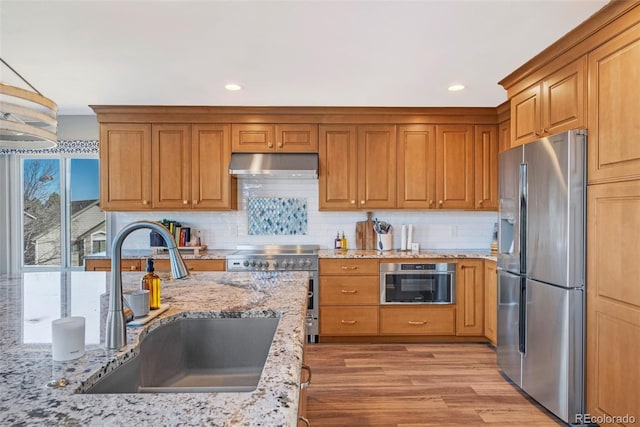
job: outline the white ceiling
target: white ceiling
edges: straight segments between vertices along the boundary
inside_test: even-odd
[[[605,5],[603,0],[472,1],[216,1],[86,0],[64,1],[0,0],[0,56],[19,72],[43,94],[57,102],[60,114],[93,114],[88,105],[132,104],[137,105],[368,106],[495,106],[506,100],[506,94],[497,82]],[[244,85],[244,91],[228,92],[222,86],[231,81]],[[446,88],[456,81],[468,87],[461,93],[449,93]],[[2,69],[2,81],[11,82],[6,70]]]

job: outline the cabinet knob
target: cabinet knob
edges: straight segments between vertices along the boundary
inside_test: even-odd
[[[192,203],[195,205],[198,204],[199,201],[196,199],[195,201],[194,199]]]
[[[433,200],[429,200],[429,206],[433,206]]]
[[[183,200],[183,204],[186,205],[188,204],[188,200]]]
[[[438,203],[441,208],[443,205],[443,200],[439,200],[439,201]]]
[[[483,204],[483,200],[479,200],[478,203],[478,205],[482,206]]]
[[[534,136],[538,136],[541,134],[537,131],[534,131],[533,134]]]
[[[544,133],[544,134],[548,133],[548,129],[544,128],[542,129],[542,133]]]
[[[281,142],[278,143],[278,148],[283,148],[283,143]]]
[[[137,269],[135,265],[131,265],[130,267],[130,271],[136,271]]]
[[[142,203],[144,205],[148,205],[149,201],[148,203],[148,200],[143,200]]]
[[[355,204],[355,200],[351,200],[350,203],[351,204]]]
[[[268,144],[268,148],[273,148],[273,143],[269,142]]]
[[[361,200],[360,202],[363,206],[365,204],[365,200]]]

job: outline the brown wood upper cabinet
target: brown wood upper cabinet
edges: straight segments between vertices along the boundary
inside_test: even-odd
[[[497,126],[491,125],[475,125],[474,152],[474,163],[475,185],[474,193],[475,197],[475,209],[480,210],[498,210],[498,153],[499,149],[498,140],[498,130]]]
[[[398,185],[397,207],[413,209],[474,209],[474,203],[474,167],[473,126],[465,125],[404,125],[398,127],[397,145],[398,167],[397,175]],[[481,195],[491,193],[480,188]],[[495,129],[492,136],[496,143]],[[497,147],[494,153],[497,162]],[[493,164],[487,158],[486,164]],[[479,160],[481,168],[484,162]]]
[[[473,148],[474,128],[470,125],[437,125],[436,130],[436,192],[435,207],[445,209],[474,209],[474,153]]]
[[[638,118],[640,114],[640,79],[638,79],[638,64],[640,64],[640,22],[634,26],[601,46],[589,54],[588,147],[588,183],[596,183],[640,178],[640,128]]]
[[[550,75],[541,81],[515,95],[511,99],[511,126],[512,146],[521,145],[538,139],[545,136],[576,128],[585,127],[586,57],[582,57]]]
[[[100,129],[101,208],[105,210],[134,211],[153,209],[171,210],[190,209],[222,210],[235,209],[237,205],[236,179],[227,173],[231,150],[230,143],[230,125],[153,124],[101,124]]]
[[[147,210],[151,208],[151,124],[101,124],[100,129],[99,160],[100,164],[100,207],[104,210]]]
[[[318,125],[314,124],[234,124],[232,127],[232,152],[239,152],[312,152],[314,153],[318,151]]]
[[[321,125],[319,129],[320,136],[319,151],[319,210],[379,209],[384,208],[395,208],[396,174],[396,137],[394,125]]]

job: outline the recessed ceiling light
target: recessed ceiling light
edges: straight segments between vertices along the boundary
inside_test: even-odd
[[[450,86],[449,85],[448,90],[453,92],[458,91],[464,90],[465,86],[461,84],[454,84]]]
[[[225,89],[231,91],[238,91],[242,89],[242,86],[238,84],[234,83],[230,83],[225,85]]]

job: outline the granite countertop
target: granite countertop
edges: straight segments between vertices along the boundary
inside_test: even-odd
[[[104,295],[111,273],[97,272],[34,272],[16,276],[0,275],[0,408],[4,425],[117,426],[123,425],[296,426],[300,376],[305,329],[308,272],[263,272],[241,273],[211,272],[194,273],[185,280],[172,281],[163,273],[162,303],[170,306],[169,310],[143,327],[127,327],[127,346],[118,352],[104,349],[104,324],[108,298]],[[184,317],[268,317],[279,316],[280,320],[257,388],[254,392],[238,393],[78,394],[77,390],[87,388],[96,381],[99,373],[109,371],[137,354],[140,339],[157,327]],[[83,316],[86,320],[85,355],[73,361],[53,362],[51,351],[51,321],[66,315]],[[124,290],[137,288],[140,272],[122,274]],[[64,377],[71,383],[65,388],[47,388],[45,383]]]
[[[491,255],[489,250],[477,249],[464,249],[422,250],[418,252],[394,250],[390,251],[362,250],[350,249],[346,250],[320,249],[318,253],[319,258],[430,258],[434,259],[443,258],[466,258],[485,259],[497,261],[497,255]],[[216,250],[208,250],[204,251],[198,256],[187,253],[182,253],[183,259],[223,259],[237,250],[227,250],[220,249]],[[168,259],[168,254],[154,254],[149,250],[130,250],[128,251],[123,251],[122,259],[144,259],[150,257],[158,259]],[[99,255],[91,255],[86,257],[92,259],[111,259],[106,255],[103,254]]]
[[[205,260],[226,259],[226,256],[237,251],[234,249],[207,249],[199,252],[199,256],[189,251],[181,251],[182,259],[200,259]],[[155,259],[169,259],[168,253],[157,253],[149,249],[140,249],[138,250],[132,249],[122,251],[122,259],[145,259],[151,257]],[[105,253],[87,255],[85,259],[111,259],[111,257]]]
[[[318,251],[319,258],[346,258],[350,259],[363,258],[395,258],[418,259],[423,259],[428,258],[432,259],[447,258],[465,258],[484,259],[497,261],[497,256],[493,255],[487,250],[476,250],[464,249],[460,250],[450,249],[443,250],[422,250],[417,252],[413,251],[403,251],[395,250],[387,251],[365,250],[322,250]]]

